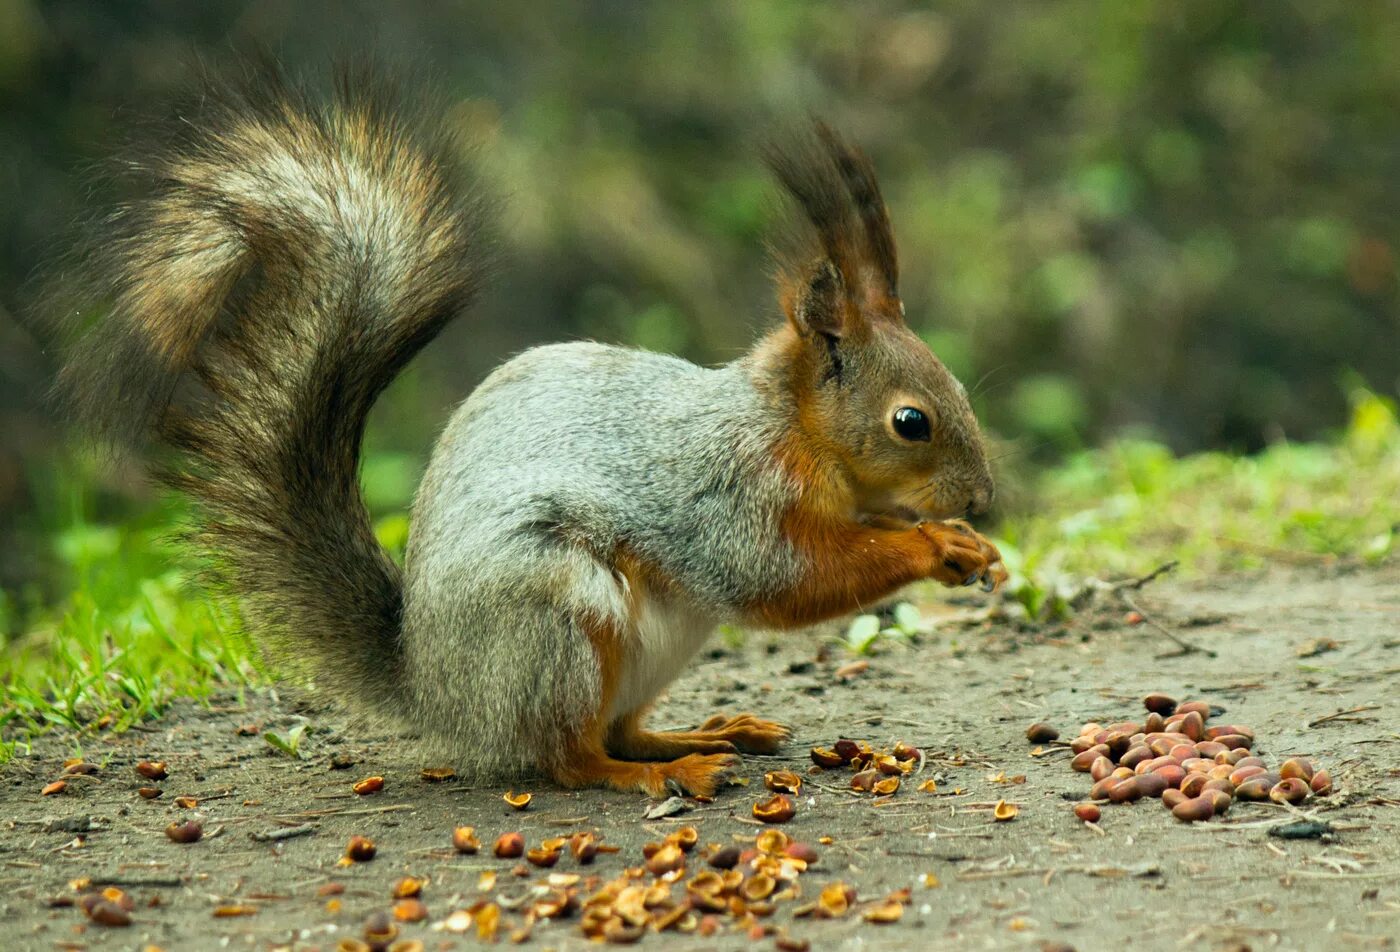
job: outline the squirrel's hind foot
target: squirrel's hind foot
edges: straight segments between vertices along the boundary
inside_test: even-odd
[[[792,733],[786,726],[745,713],[730,717],[719,715],[709,718],[694,731],[649,732],[640,727],[641,713],[635,713],[618,722],[611,733],[607,747],[610,752],[620,757],[638,760],[670,760],[694,753],[709,754],[738,752],[768,754],[776,752]]]
[[[692,753],[667,762],[640,762],[617,760],[599,749],[575,757],[553,771],[554,779],[566,787],[605,787],[625,791],[641,791],[657,799],[673,794],[710,797],[733,777],[740,758],[730,753],[702,754]]]

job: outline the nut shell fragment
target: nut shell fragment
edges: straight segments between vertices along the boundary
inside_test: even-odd
[[[753,805],[752,812],[755,818],[766,823],[785,823],[792,819],[796,812],[793,802],[789,797],[783,794],[776,794],[767,800],[758,802]]]
[[[470,826],[461,826],[454,829],[452,837],[453,846],[456,851],[463,854],[476,854],[480,848],[480,843],[474,828]]]
[[[764,774],[764,785],[770,790],[781,793],[798,794],[802,783],[801,777],[792,771],[771,771]]]
[[[358,795],[363,796],[381,792],[384,786],[384,780],[382,776],[370,776],[359,781],[352,786],[352,791]]]

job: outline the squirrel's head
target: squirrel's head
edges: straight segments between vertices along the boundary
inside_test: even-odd
[[[781,349],[786,372],[785,388],[794,404],[804,444],[840,467],[860,515],[904,520],[939,519],[987,509],[995,490],[980,431],[964,388],[905,322],[903,304],[897,292],[898,265],[889,217],[868,157],[819,123],[813,134],[795,148],[770,151],[767,160],[784,188],[800,205],[814,232],[793,251],[779,255],[779,296],[788,324],[767,346]]]

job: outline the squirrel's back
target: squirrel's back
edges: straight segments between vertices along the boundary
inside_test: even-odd
[[[774,457],[774,445],[788,429],[783,408],[773,406],[755,387],[744,361],[710,369],[667,355],[586,341],[533,348],[501,366],[460,406],[442,434],[417,495],[408,558],[409,575],[424,569],[436,551],[507,546],[542,526],[571,532],[606,556],[624,542],[664,566],[677,550],[673,540],[679,535],[694,539],[720,526],[745,526],[744,538],[718,532],[712,549],[698,543],[694,548],[727,560],[736,544],[750,550],[762,539],[777,539],[776,522],[792,490]],[[724,591],[706,591],[703,574],[692,580],[692,595],[718,604],[734,604],[733,579],[726,578]]]

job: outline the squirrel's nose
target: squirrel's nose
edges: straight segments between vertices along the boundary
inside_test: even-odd
[[[980,515],[985,513],[989,508],[994,497],[994,488],[990,485],[976,487],[971,494],[968,506],[968,510],[971,515]]]

